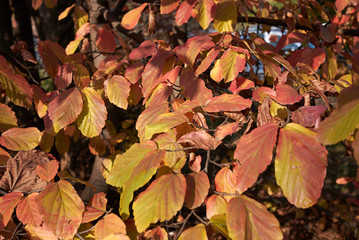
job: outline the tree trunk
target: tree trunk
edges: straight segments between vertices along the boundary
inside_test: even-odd
[[[9,6],[9,1],[7,0],[1,0],[0,3],[0,50],[8,52],[10,52],[10,47],[13,43],[12,25],[11,22],[11,13],[12,13]]]

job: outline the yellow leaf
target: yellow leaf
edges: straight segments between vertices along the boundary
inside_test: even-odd
[[[234,29],[235,25],[237,21],[237,9],[236,2],[233,0],[220,0],[217,5],[217,8],[216,13],[214,19],[214,28],[219,32],[228,32],[226,31],[232,32]]]

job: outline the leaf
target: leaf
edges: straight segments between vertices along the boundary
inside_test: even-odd
[[[236,132],[240,129],[237,122],[233,122],[231,123],[225,124],[217,127],[214,135],[216,139],[221,140],[226,137],[226,136],[231,135]]]
[[[224,32],[232,32],[237,21],[237,9],[236,2],[232,0],[224,0],[217,3],[217,8],[214,19],[214,27],[217,31],[221,33]]]
[[[79,115],[81,111],[83,106],[83,102],[81,94],[77,88],[70,88],[56,96],[56,98],[49,103],[48,110],[48,115],[53,124],[54,129],[55,133],[56,133],[63,128],[74,122]]]
[[[158,226],[153,229],[149,230],[145,232],[144,237],[147,239],[166,240],[168,240],[168,236],[166,231],[162,228]]]
[[[206,228],[204,224],[200,223],[193,227],[189,228],[188,228],[179,236],[178,240],[189,240],[193,239],[194,235],[198,240],[206,240],[208,239],[206,231]]]
[[[114,239],[123,240],[127,240],[131,239],[126,235],[126,226],[122,220],[119,217],[112,213],[110,213],[98,222],[95,226],[95,238],[99,240],[103,240],[108,239],[106,240]]]
[[[62,89],[68,87],[71,83],[72,82],[73,70],[72,64],[68,63],[64,63],[63,65],[60,65],[56,76],[54,79],[54,82],[57,88],[58,89]]]
[[[242,77],[239,77],[232,81],[229,88],[227,89],[229,90],[235,95],[239,93],[240,91],[250,89],[255,87],[255,85],[253,81],[247,79]]]
[[[188,208],[190,209],[194,209],[198,207],[200,207],[208,193],[208,191],[210,187],[210,183],[207,174],[203,172],[200,172],[196,173],[191,173],[186,176],[186,185],[187,185],[185,198],[185,202]]]
[[[8,223],[10,220],[15,207],[19,202],[22,197],[23,197],[23,193],[19,192],[12,192],[0,197],[0,230],[4,229],[4,228]]]
[[[110,102],[117,106],[126,110],[128,105],[127,98],[129,97],[130,93],[130,85],[131,85],[127,80],[127,79],[122,76],[118,75],[115,75],[110,78],[104,81],[105,93],[107,97],[108,97]]]
[[[84,136],[91,138],[97,136],[101,133],[102,129],[105,125],[105,122],[107,118],[107,112],[105,104],[103,100],[99,94],[93,88],[87,87],[81,90],[84,100],[84,105],[82,111],[79,116],[77,120],[77,124],[79,129]]]
[[[74,63],[72,64],[73,70],[73,78],[75,86],[81,89],[89,86],[90,80],[90,75],[88,70],[83,64],[79,63]]]
[[[169,220],[181,209],[184,202],[185,195],[186,189],[186,182],[185,177],[181,174],[168,174],[162,176],[151,183],[149,187],[143,192],[139,194],[138,198],[134,201],[133,206],[134,215],[135,223],[138,232],[143,232],[150,224],[159,221]]]
[[[320,123],[317,137],[320,142],[326,145],[334,144],[344,139],[351,134],[352,134],[359,123],[359,94],[358,96],[359,87],[351,87],[343,90],[338,98],[337,108],[332,112],[330,116]]]
[[[335,78],[337,74],[338,68],[337,63],[337,59],[334,53],[331,49],[326,49],[327,59],[326,58],[328,65],[328,80],[335,80]]]
[[[259,102],[262,103],[263,101],[267,96],[273,99],[275,99],[277,98],[276,93],[274,90],[268,87],[261,87],[254,89],[252,95],[254,100]]]
[[[59,58],[62,63],[65,59],[66,55],[65,51],[58,43],[50,41],[51,40],[47,40],[43,41],[40,41],[38,45],[38,50],[41,57],[45,66],[45,68],[50,77],[55,78],[57,74],[59,64],[58,60]]]
[[[163,102],[167,102],[168,98],[173,94],[173,85],[169,83],[161,82],[161,83],[157,85],[157,86],[154,90],[151,96],[146,102],[145,106],[147,107],[153,104],[155,104]]]
[[[325,62],[325,58],[326,58],[324,49],[322,48],[317,48],[311,49],[313,48],[305,47],[307,48],[297,50],[292,53],[288,60],[293,67],[294,67],[299,63],[303,63],[313,68],[314,71],[317,71],[321,65]]]
[[[188,118],[184,115],[176,112],[173,112],[169,113],[164,113],[156,117],[150,124],[145,127],[145,140],[150,139],[151,139],[153,135],[158,133],[165,132],[183,123],[188,122]]]
[[[304,96],[299,95],[297,91],[295,89],[288,85],[278,84],[276,87],[276,101],[281,104],[286,105],[291,105],[300,101],[303,97]]]
[[[261,204],[252,199],[245,196],[244,194],[239,197],[232,198],[228,203],[227,208],[226,220],[228,228],[229,237],[234,240],[239,239],[269,239],[267,240],[276,239],[283,239],[283,235],[280,228],[278,220]]]
[[[52,180],[56,175],[59,167],[59,162],[56,160],[50,160],[52,161],[48,162],[43,165],[39,164],[36,168],[36,174],[43,180],[48,182]]]
[[[207,150],[215,150],[222,142],[219,140],[210,135],[204,130],[202,130],[195,132],[191,132],[184,135],[177,140],[177,143],[184,144],[188,144],[197,148]]]
[[[341,12],[342,11],[347,7],[349,3],[348,0],[336,0],[335,2],[335,6],[337,9],[337,10]]]
[[[207,29],[214,18],[216,10],[216,5],[214,1],[212,0],[199,0],[199,1],[196,8],[198,12],[198,14],[196,17],[197,20],[202,28],[205,30]]]
[[[36,173],[35,170],[38,164],[44,164],[50,161],[46,153],[33,150],[25,152],[21,151],[16,154],[15,157],[9,159],[7,163],[6,171],[2,177],[0,181],[0,188],[8,192],[18,191],[21,192],[31,192],[38,191],[46,187],[47,183],[39,178]]]
[[[277,139],[278,125],[277,123],[268,123],[256,128],[248,134],[241,137],[237,144],[236,149],[234,153],[234,159],[239,160],[240,164],[236,166],[233,170],[237,178],[236,184],[238,193],[242,193],[245,191],[255,183],[258,177],[267,167],[271,163],[273,155],[273,149],[275,145]]]
[[[305,106],[301,107],[297,110],[294,112],[292,112],[292,114],[291,118],[294,123],[297,123],[305,127],[317,127],[317,126],[320,122],[322,115],[323,117],[325,112],[327,108],[327,107],[323,105],[318,105],[320,106]]]
[[[227,167],[224,167],[216,174],[215,181],[216,190],[221,193],[235,194],[236,192],[236,177],[234,173]],[[228,195],[226,196],[223,197],[227,200],[227,201],[233,197]]]
[[[191,16],[192,10],[198,0],[186,0],[182,2],[177,10],[175,18],[176,23],[179,25],[181,25],[188,22],[188,21]]]
[[[212,219],[213,216],[225,214],[226,212],[227,203],[225,199],[223,197],[214,194],[208,198],[206,202],[206,216],[208,219]]]
[[[106,207],[107,203],[106,194],[102,192],[98,193],[96,193],[91,199],[88,206],[86,206],[86,209],[83,215],[82,223],[87,223],[95,220],[102,216],[102,215],[106,213]]]
[[[124,28],[130,30],[134,28],[137,24],[140,18],[141,14],[144,9],[148,4],[149,3],[143,3],[142,5],[134,9],[133,9],[125,14],[122,19],[121,24]]]
[[[195,72],[195,76],[197,76],[199,75],[208,69],[212,63],[216,58],[221,51],[222,50],[218,47],[214,47],[208,52],[206,56],[200,64],[196,69]]]
[[[223,94],[212,98],[208,100],[205,107],[203,109],[204,111],[209,112],[213,112],[228,111],[233,112],[237,111],[241,111],[247,108],[250,108],[252,103],[250,99],[245,99],[242,97],[238,95],[227,94]]]
[[[106,152],[106,143],[104,139],[100,136],[100,135],[90,139],[89,144],[89,148],[90,152],[94,155],[103,156]]]
[[[0,132],[3,132],[11,128],[16,127],[17,127],[17,119],[14,112],[11,109],[11,108],[4,104],[0,103],[0,117],[1,115],[0,122]]]
[[[289,44],[298,42],[302,43],[304,41],[308,38],[308,34],[304,33],[296,32],[293,32],[286,34],[281,37],[277,44],[276,49],[278,51],[280,50],[284,47]]]
[[[143,143],[136,143],[129,148],[124,154],[118,154],[115,160],[106,180],[106,183],[116,187],[122,187],[127,181],[130,177],[134,168],[142,161],[146,154],[157,148],[156,144],[152,141],[147,141]]]
[[[160,10],[161,14],[167,14],[171,12],[177,8],[179,0],[161,0],[160,6]]]
[[[31,225],[36,227],[41,225],[42,220],[41,219],[42,217],[39,212],[37,205],[36,199],[39,193],[35,192],[34,192],[29,195],[21,200],[17,206],[16,211],[16,215],[19,220],[25,225]]]
[[[245,55],[242,53],[238,53],[232,49],[228,49],[222,56],[220,59],[220,65],[221,67],[224,80],[225,83],[230,82],[235,79],[238,75],[238,74],[244,70],[244,68],[246,61]]]
[[[133,84],[137,83],[140,79],[144,70],[144,69],[143,65],[139,62],[137,62],[127,67],[125,73],[125,78],[132,84]],[[131,54],[133,52],[132,50]]]
[[[130,214],[129,207],[131,202],[133,198],[133,192],[143,186],[150,181],[152,177],[157,171],[164,159],[165,154],[165,150],[154,150],[147,153],[144,157],[133,170],[130,177],[123,186],[123,190],[121,194],[119,212],[123,218],[127,218]]]
[[[32,0],[31,3],[32,1],[32,6],[34,9],[35,10],[36,10],[42,5],[43,1],[44,0]]]
[[[41,139],[41,133],[37,128],[33,127],[28,127],[30,128],[12,128],[3,132],[0,138],[0,144],[10,150],[16,151],[25,150],[30,150],[36,147],[39,143]]]
[[[57,0],[44,0],[45,6],[48,8],[54,8],[56,5],[57,4]]]
[[[184,96],[189,100],[198,100],[202,103],[205,103],[207,99],[211,98],[212,96],[212,91],[205,86],[205,82],[201,79],[196,77],[191,68],[186,68],[182,70],[180,77],[180,83],[183,93]]]
[[[150,40],[146,40],[140,44],[140,46],[135,49],[129,54],[129,58],[132,60],[139,60],[146,57],[150,56],[155,53],[156,49],[156,45]]]
[[[0,166],[4,166],[8,163],[7,162],[10,158],[11,157],[9,153],[0,147]]]
[[[71,239],[75,234],[82,221],[82,214],[85,208],[83,202],[75,190],[70,183],[64,180],[60,180],[59,182],[54,183],[50,183],[37,197],[38,206],[40,213],[43,217],[42,219],[44,223],[51,232],[59,238],[67,239]]]
[[[300,208],[308,208],[316,203],[321,194],[321,191],[326,173],[327,159],[327,150],[316,141],[316,133],[313,132],[295,123],[286,124],[286,127],[280,130],[275,163],[275,172],[277,183],[282,189],[284,194],[289,202]]]
[[[220,59],[218,59],[217,61],[216,59],[214,66],[210,72],[210,77],[215,81],[219,83],[223,78],[223,73],[220,63]]]
[[[95,40],[97,48],[98,48],[100,52],[111,53],[113,53],[116,49],[116,40],[112,31],[105,25],[105,27],[102,27],[99,31],[96,36],[96,40]]]
[[[26,225],[25,228],[28,234],[31,239],[39,239],[54,240],[58,240],[58,237],[56,236],[44,226],[40,227],[41,226],[36,227],[32,225]]]
[[[70,12],[75,6],[75,4],[70,5],[72,6],[67,7],[64,11],[60,13],[58,17],[58,21],[60,21],[68,16]]]
[[[145,140],[146,126],[147,126],[153,122],[158,116],[164,113],[168,112],[168,104],[166,101],[165,103],[161,103],[153,105],[152,105],[143,111],[139,116],[136,123],[136,128],[138,132],[138,137],[140,138],[140,142],[142,142]]]

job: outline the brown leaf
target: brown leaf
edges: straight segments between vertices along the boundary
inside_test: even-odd
[[[197,148],[201,148],[205,150],[213,150],[217,148],[221,143],[221,141],[217,140],[217,139],[210,135],[204,130],[201,130],[197,132],[191,132],[184,135],[176,142],[184,144],[187,143]]]
[[[47,183],[38,177],[35,170],[38,164],[44,164],[50,161],[48,156],[46,153],[34,150],[29,151],[21,151],[17,153],[15,157],[9,159],[7,163],[7,169],[0,181],[0,188],[8,192],[18,191],[23,192],[34,192],[42,189],[46,187]]]
[[[263,125],[271,121],[272,117],[273,118],[271,114],[270,113],[270,107],[271,99],[268,97],[266,97],[263,101],[261,105],[258,108],[257,123],[258,127]]]

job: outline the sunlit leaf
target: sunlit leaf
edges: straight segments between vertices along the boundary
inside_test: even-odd
[[[300,125],[294,123],[290,123],[284,128],[280,130],[275,161],[275,170],[276,180],[278,184],[282,189],[289,202],[300,208],[307,208],[315,204],[320,196],[326,172],[327,160],[327,149],[316,141],[316,133],[313,132]]]
[[[202,103],[205,103],[207,99],[211,98],[212,96],[212,91],[205,86],[205,82],[202,79],[195,77],[195,75],[191,68],[186,68],[182,70],[180,77],[180,83],[183,93],[184,96],[189,100],[198,100]]]
[[[206,102],[206,106],[203,109],[204,111],[209,112],[213,112],[228,111],[232,112],[237,111],[241,111],[247,108],[251,108],[252,101],[248,99],[244,99],[244,98],[238,95],[227,94],[223,94],[218,96],[217,96],[210,99]]]
[[[129,97],[130,91],[130,85],[131,85],[127,80],[127,79],[122,76],[118,75],[115,75],[105,81],[104,83],[106,96],[108,97],[110,102],[119,107],[125,109],[127,109],[128,103],[127,98]]]
[[[246,79],[242,77],[239,77],[232,81],[230,87],[227,89],[229,90],[234,94],[239,94],[237,93],[243,90],[254,88],[255,86],[254,82],[250,80]]]
[[[206,56],[200,64],[196,69],[195,71],[195,75],[197,76],[207,70],[218,55],[220,53],[221,49],[218,47],[214,47],[208,52]]]
[[[148,4],[149,3],[143,3],[142,5],[134,9],[133,9],[125,14],[122,19],[121,24],[123,27],[129,30],[135,27],[137,24],[140,18],[141,14],[144,9]]]
[[[348,136],[353,133],[354,129],[358,126],[359,122],[359,97],[358,90],[359,92],[359,87],[350,87],[352,88],[347,88],[342,91],[338,99],[337,108],[332,112],[330,116],[320,123],[318,131],[318,140],[322,143],[327,145],[334,144],[344,139]]]
[[[303,97],[297,93],[297,91],[293,88],[291,86],[282,84],[278,84],[276,87],[276,101],[281,104],[286,105],[290,105],[300,101]]]
[[[125,73],[125,78],[129,80],[129,82],[133,84],[137,83],[140,79],[144,70],[142,63],[138,62],[135,63],[127,67]]]
[[[208,239],[206,231],[206,228],[204,224],[200,223],[193,227],[187,229],[179,236],[178,240],[189,240],[193,239],[194,236],[196,236],[196,239],[199,240],[206,240]]]
[[[23,193],[19,192],[12,192],[0,197],[0,230],[2,230],[8,223],[14,210],[14,209],[19,202],[22,197],[23,197]]]
[[[288,60],[293,67],[294,67],[299,63],[303,63],[308,65],[313,68],[314,71],[317,71],[322,64],[324,63],[326,58],[324,49],[322,48],[317,48],[311,49],[313,48],[305,47],[307,48],[295,50],[288,59]]]
[[[36,147],[39,143],[41,139],[41,133],[37,128],[33,127],[28,127],[30,128],[12,128],[3,132],[0,138],[0,144],[10,150],[16,151],[25,150],[30,150]]]
[[[107,118],[107,112],[105,104],[99,93],[97,93],[93,88],[87,87],[81,90],[84,100],[84,105],[82,111],[79,116],[77,120],[77,124],[79,129],[84,136],[91,138],[97,136],[101,133],[102,129],[105,125],[105,122]]]
[[[197,148],[207,150],[215,150],[221,143],[221,141],[208,134],[205,130],[200,130],[200,131],[188,133],[179,138],[177,142],[183,144],[188,144]]]
[[[113,53],[116,49],[116,40],[112,31],[113,30],[108,29],[108,27],[102,27],[97,34],[96,39],[96,45],[100,52]]]
[[[44,240],[42,239],[51,240],[58,240],[58,237],[53,233],[46,228],[46,226],[39,226],[29,225],[29,224],[25,226],[25,230],[26,230],[28,234],[31,239],[39,239]]]
[[[199,0],[197,7],[198,14],[196,18],[198,19],[198,22],[203,29],[206,30],[212,21],[215,15],[216,10],[216,6],[214,1],[212,0]]]
[[[72,64],[68,63],[64,63],[63,65],[60,65],[56,76],[54,79],[54,82],[57,88],[58,89],[62,89],[68,87],[71,83],[72,82],[73,70]]]
[[[304,40],[308,38],[308,34],[297,32],[292,32],[287,34],[286,34],[281,37],[277,44],[276,48],[277,50],[281,50],[284,47],[289,44],[298,42],[302,43]]]
[[[75,234],[82,221],[82,214],[85,208],[83,202],[75,190],[70,183],[64,180],[59,180],[61,181],[55,183],[51,183],[37,196],[38,206],[43,221],[47,228],[59,238],[68,239],[72,238]]]
[[[214,194],[207,199],[206,204],[206,216],[209,220],[210,219],[214,216],[217,215],[225,214],[226,212],[227,203],[225,199],[222,197],[218,195]]]
[[[216,139],[221,140],[226,137],[226,136],[231,135],[236,132],[240,129],[237,122],[233,122],[231,123],[225,124],[217,127],[214,135]]]
[[[59,21],[67,17],[72,9],[75,7],[75,4],[70,5],[72,6],[67,7],[64,11],[60,13],[58,17],[58,21]]]
[[[237,52],[231,49],[228,49],[222,56],[220,59],[220,63],[224,80],[224,82],[229,82],[233,80],[238,76],[239,72],[243,72],[246,61],[245,55],[241,53],[237,53]]]
[[[237,21],[237,6],[235,1],[233,0],[225,0],[218,2],[217,7],[217,8],[214,19],[214,28],[219,32],[228,32],[226,31],[232,32]]]
[[[162,221],[171,219],[182,207],[184,201],[186,189],[186,182],[185,177],[181,174],[168,174],[162,176],[151,183],[151,184],[145,191],[141,193],[135,201],[133,205],[134,215],[136,227],[139,232],[143,232],[151,223],[155,223],[159,220]]]
[[[51,160],[51,161],[42,165],[39,164],[36,168],[36,174],[43,180],[48,182],[52,180],[56,175],[59,167],[59,162],[56,160]]]
[[[226,194],[235,194],[236,192],[236,177],[234,173],[228,167],[224,167],[216,174],[215,181],[216,190],[219,192]],[[227,200],[227,201],[233,197],[234,196],[227,195],[223,197]]]
[[[35,192],[29,195],[25,198],[21,199],[16,209],[16,215],[19,220],[25,225],[39,226],[41,224],[42,220],[41,221],[42,216],[40,214],[37,206],[36,197],[37,197],[39,193]]]
[[[210,187],[210,183],[207,174],[203,172],[200,172],[196,173],[191,173],[186,176],[186,182],[187,186],[186,191],[185,202],[188,208],[190,209],[194,209],[200,206],[203,202],[208,193],[208,191]]]
[[[252,199],[245,196],[246,195],[240,195],[242,196],[233,198],[228,202],[227,207],[226,221],[227,223],[229,236],[234,240],[239,239],[253,240],[258,239],[283,239],[283,235],[280,228],[278,220],[261,204]]]
[[[273,99],[276,99],[276,92],[272,89],[268,87],[260,87],[253,90],[253,98],[254,100],[260,102],[261,104],[263,100],[267,97],[269,97]]]
[[[179,0],[161,0],[160,10],[161,14],[167,14],[171,12],[177,8]]]
[[[7,130],[13,127],[17,127],[17,119],[14,112],[11,109],[11,108],[4,104],[0,103],[0,132],[6,131]]]
[[[83,106],[83,102],[81,94],[77,88],[70,88],[61,93],[53,100],[49,103],[48,110],[48,114],[53,124],[54,130],[56,133],[63,128],[75,121],[81,112]]]
[[[43,1],[44,0],[32,0],[31,3],[32,1],[32,6],[34,10],[36,10],[42,5]]]
[[[129,58],[132,60],[139,60],[146,57],[151,56],[156,51],[156,47],[155,43],[152,42],[154,41],[147,40],[143,42],[142,42],[139,47],[135,48],[129,55]]]
[[[182,2],[177,10],[175,18],[176,23],[179,25],[181,25],[188,22],[188,21],[191,16],[192,10],[194,6],[198,0],[186,0]]]
[[[106,216],[98,222],[95,226],[95,238],[100,240],[104,240],[106,239],[108,240],[113,239],[123,240],[127,240],[131,239],[126,235],[126,226],[123,222],[119,217],[112,213],[110,213],[110,214]]]
[[[95,220],[102,216],[102,215],[106,213],[106,207],[107,203],[106,194],[102,192],[98,193],[96,193],[91,199],[88,206],[86,206],[86,209],[83,215],[82,223],[87,223]]]
[[[149,230],[145,232],[144,237],[148,239],[164,240],[168,240],[168,236],[166,231],[162,228],[158,226],[153,229]]]

